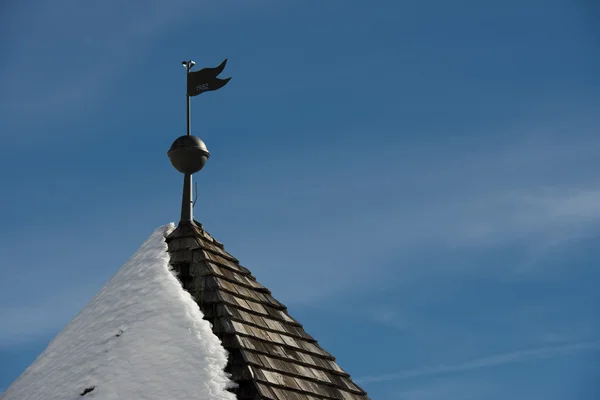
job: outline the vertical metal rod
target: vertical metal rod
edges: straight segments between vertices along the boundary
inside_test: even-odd
[[[187,135],[191,135],[191,119],[190,112],[191,104],[190,96],[186,96],[187,98]]]
[[[192,174],[187,174],[187,172],[184,176],[184,184],[182,201],[181,222],[193,222],[193,209],[192,186]]]
[[[188,61],[186,67],[186,100],[187,122],[187,135],[191,135],[191,117],[190,113],[191,105],[191,100],[188,92],[187,91],[187,85],[189,77],[189,74],[191,66],[191,62]]]

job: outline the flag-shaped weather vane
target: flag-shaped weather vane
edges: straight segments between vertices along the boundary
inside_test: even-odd
[[[186,87],[187,133],[174,141],[168,153],[172,165],[180,172],[184,174],[184,184],[182,202],[181,219],[177,229],[171,234],[184,234],[190,230],[197,229],[193,216],[193,207],[196,201],[192,199],[192,174],[200,171],[204,166],[210,155],[205,143],[199,138],[191,135],[191,120],[190,115],[191,97],[196,96],[204,92],[218,90],[227,84],[231,78],[221,79],[217,77],[225,68],[227,60],[225,59],[219,66],[212,68],[205,68],[198,71],[190,71],[195,64],[192,60],[181,62],[186,71]]]
[[[223,72],[227,62],[226,58],[219,66],[212,68],[204,68],[198,71],[191,72],[190,69],[195,65],[194,61],[185,61],[181,63],[186,67],[187,73],[187,96],[195,96],[207,91],[212,91],[220,89],[228,83],[231,78],[221,79],[217,77]]]
[[[212,68],[204,68],[198,71],[191,71],[191,69],[195,64],[194,60],[182,61],[182,65],[186,70],[186,83],[187,89],[186,93],[187,101],[187,134],[190,135],[191,123],[190,118],[191,97],[196,96],[204,92],[218,90],[227,84],[231,78],[221,79],[217,77],[223,72],[227,62],[226,58],[219,66]]]

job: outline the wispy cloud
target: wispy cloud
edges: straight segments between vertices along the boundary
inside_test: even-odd
[[[600,187],[593,173],[600,151],[600,140],[592,135],[600,121],[592,117],[583,118],[578,114],[548,124],[541,115],[535,120],[496,135],[507,138],[500,144],[478,144],[463,138],[447,139],[442,143],[391,141],[380,145],[363,155],[359,164],[348,157],[356,148],[356,143],[337,143],[314,146],[299,145],[296,152],[286,152],[285,159],[281,155],[264,156],[258,165],[251,160],[236,161],[253,165],[253,172],[224,178],[227,187],[213,189],[204,197],[210,209],[223,207],[231,219],[252,227],[252,236],[234,226],[225,241],[233,252],[244,255],[244,260],[260,275],[277,282],[272,287],[281,289],[288,301],[313,302],[356,286],[366,289],[368,285],[383,280],[376,278],[382,269],[393,270],[393,279],[400,280],[413,269],[421,268],[420,257],[457,249],[467,252],[480,252],[515,244],[524,249],[521,262],[516,261],[507,273],[532,272],[540,265],[548,252],[558,251],[567,244],[597,232],[600,227]],[[215,222],[205,217],[206,228],[217,226],[227,231],[226,221],[215,214]],[[578,139],[566,140],[564,132],[580,127]],[[364,280],[365,264],[369,266],[369,281]],[[314,282],[314,276],[323,277],[318,283]],[[487,268],[483,262],[477,269]],[[426,268],[435,268],[434,262]],[[297,249],[310,249],[307,253]]]
[[[551,346],[515,351],[476,359],[460,363],[448,365],[442,365],[405,370],[396,373],[368,376],[357,379],[358,383],[371,383],[400,380],[423,377],[429,377],[460,372],[475,370],[508,364],[520,363],[540,359],[572,354],[584,351],[595,351],[600,350],[600,340],[567,344],[558,346]]]
[[[9,105],[12,112],[50,115],[55,114],[62,115],[63,111],[76,112],[86,105],[82,98],[93,100],[103,91],[107,81],[118,71],[123,69],[144,52],[153,37],[168,27],[185,11],[180,1],[168,6],[164,2],[152,1],[143,7],[121,4],[111,1],[91,7],[84,6],[80,2],[67,0],[62,2],[59,8],[55,2],[37,1],[35,7],[27,7],[27,13],[14,10],[11,23],[15,26],[11,49],[4,72],[6,87],[3,95],[11,98]],[[32,29],[21,29],[24,24]]]
[[[249,2],[225,1],[218,4],[205,1],[181,0],[168,1],[152,0],[146,2],[141,6],[135,3],[126,3],[110,0],[91,5],[72,0],[65,0],[58,3],[44,0],[37,0],[32,5],[15,5],[6,18],[5,29],[9,38],[4,53],[7,61],[0,69],[2,76],[5,119],[22,125],[24,115],[30,120],[62,119],[67,115],[73,117],[90,110],[91,106],[102,100],[118,78],[142,67],[140,60],[146,60],[152,46],[173,30],[179,28],[182,35],[189,35],[192,24],[206,24],[221,15],[242,12],[263,3],[267,0]]]

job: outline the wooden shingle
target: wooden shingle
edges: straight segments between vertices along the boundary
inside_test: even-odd
[[[301,324],[289,315],[285,306],[274,298],[269,290],[260,284],[247,268],[240,265],[237,259],[225,251],[223,244],[212,238],[197,221],[193,226],[180,226],[166,239],[172,265],[184,287],[194,297],[205,317],[211,323],[214,333],[218,336],[229,353],[228,371],[239,386],[234,390],[239,400],[368,400],[367,394],[351,380],[350,376],[338,366],[333,356],[319,346],[316,340],[305,332]]]

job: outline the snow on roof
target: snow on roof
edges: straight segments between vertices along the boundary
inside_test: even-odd
[[[234,400],[235,396],[225,389],[233,385],[224,371],[228,355],[189,293],[183,290],[180,283],[170,270],[169,257],[164,239],[175,227],[171,224],[157,229],[133,256],[76,317],[72,320],[28,369],[4,393],[1,400],[55,400],[88,399],[92,400],[123,399],[154,400],[179,399]]]

